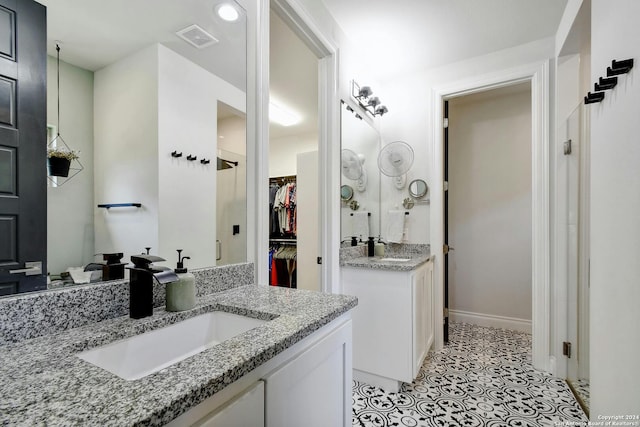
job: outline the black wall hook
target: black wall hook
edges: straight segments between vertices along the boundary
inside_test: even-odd
[[[193,161],[197,160],[197,156],[189,155],[187,156],[187,160],[192,161]]]
[[[602,101],[605,97],[605,93],[603,92],[598,92],[594,93],[588,92],[588,95],[584,97],[584,100],[585,104],[597,103]]]
[[[605,90],[613,89],[617,84],[618,82],[618,78],[616,77],[604,78],[600,77],[598,82],[594,84],[594,91],[597,92]]]
[[[171,154],[172,157],[177,158],[182,157],[183,153],[182,152],[178,153],[177,151],[173,151]]]
[[[611,67],[607,67],[607,76],[609,77],[628,73],[633,67],[634,63],[634,58],[629,59],[617,61],[618,60],[612,60]]]
[[[202,159],[201,158],[200,163],[205,165],[210,163],[210,160],[208,159]]]

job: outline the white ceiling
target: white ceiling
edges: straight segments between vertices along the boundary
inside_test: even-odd
[[[243,15],[240,21],[233,23],[225,22],[218,17],[213,8],[223,0],[66,0],[37,0],[47,7],[47,38],[49,55],[56,56],[55,41],[61,41],[61,60],[91,71],[95,71],[153,43],[161,43],[217,75],[242,90],[246,89],[246,20]],[[219,40],[218,44],[199,50],[178,38],[174,32],[196,23]]]
[[[270,139],[296,135],[318,133],[318,59],[290,28],[272,11],[270,18],[270,95],[271,101],[300,115],[302,119],[297,125],[285,127],[272,123],[270,127]]]
[[[375,76],[382,80],[417,70],[435,67],[500,50],[554,35],[568,0],[322,0],[341,28],[362,54],[362,58],[375,70]]]

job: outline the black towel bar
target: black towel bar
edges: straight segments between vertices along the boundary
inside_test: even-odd
[[[134,207],[138,208],[142,207],[142,203],[116,203],[114,204],[98,204],[97,207],[100,208],[110,209],[111,208],[130,207]]]

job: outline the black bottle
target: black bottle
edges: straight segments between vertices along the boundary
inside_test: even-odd
[[[358,242],[357,238],[358,237],[354,236],[351,239],[351,245],[352,247],[357,246]]]
[[[368,255],[369,257],[373,257],[375,254],[375,246],[374,237],[370,237],[369,236],[367,245],[368,247]]]

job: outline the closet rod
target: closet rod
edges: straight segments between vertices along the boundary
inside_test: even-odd
[[[277,238],[273,239],[269,239],[269,242],[278,243],[286,243],[294,245],[297,244],[297,240],[293,239],[280,239]]]
[[[290,176],[286,176],[270,177],[269,179],[270,183],[275,182],[287,182],[296,181],[297,177],[296,175],[288,175]]]

